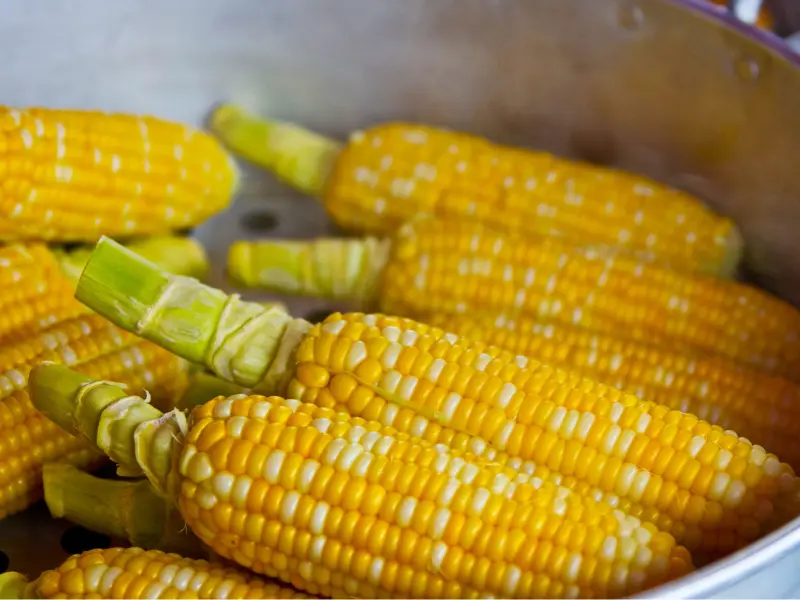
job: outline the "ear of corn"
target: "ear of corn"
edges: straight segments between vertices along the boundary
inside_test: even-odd
[[[47,571],[31,582],[19,573],[0,573],[0,597],[12,599],[36,598],[41,599],[66,599],[103,598],[124,600],[170,598],[216,599],[221,598],[310,598],[287,586],[263,579],[241,570],[153,550],[146,551],[139,547],[123,548],[94,549],[70,557],[54,570]]]
[[[53,255],[47,247],[41,244],[14,244],[0,247],[0,285],[5,290],[0,299],[0,344],[23,339],[28,335],[62,319],[73,317],[86,312],[86,308],[73,300],[74,289],[71,283],[61,275],[58,265]]]
[[[327,409],[290,400],[243,395],[216,399],[194,410],[187,426],[178,413],[139,412],[144,405],[111,384],[95,383],[61,366],[40,366],[30,375],[37,406],[59,415],[60,422],[97,443],[123,428],[142,432],[131,446],[117,445],[116,458],[128,468],[138,466],[161,489],[176,499],[182,514],[197,535],[221,555],[249,568],[325,595],[429,597],[478,597],[485,594],[508,597],[615,596],[635,592],[691,570],[689,554],[669,535],[603,503],[485,461],[399,434],[388,428]],[[114,408],[121,401],[130,408],[122,414]]]
[[[673,531],[684,544],[720,554],[738,548],[798,514],[798,480],[790,466],[751,442],[691,415],[647,402],[591,380],[409,320],[372,315],[332,315],[324,325],[315,326],[277,314],[191,280],[172,277],[109,240],[100,241],[78,285],[78,295],[88,305],[116,323],[207,367],[222,377],[267,394],[283,394],[325,407],[340,407],[367,419],[381,419],[401,431],[448,430],[447,434],[474,437],[514,460],[574,478],[577,485],[616,495],[621,502],[641,504],[642,518]],[[186,299],[196,299],[196,305],[186,305]]]
[[[41,470],[44,464],[51,461],[67,462],[84,469],[98,465],[101,457],[77,439],[67,434],[32,405],[27,390],[28,373],[33,365],[45,361],[67,364],[94,378],[110,378],[132,386],[133,390],[150,389],[156,403],[165,408],[171,406],[186,386],[187,366],[184,361],[154,345],[117,328],[98,315],[86,314],[52,326],[24,341],[0,348],[0,476],[0,518],[24,509],[40,498],[42,493]]]
[[[683,270],[728,275],[735,270],[742,252],[742,240],[733,222],[715,214],[695,198],[643,177],[559,158],[548,154],[493,144],[478,137],[425,126],[396,123],[380,125],[354,134],[341,150],[333,142],[292,125],[258,118],[227,104],[219,108],[211,119],[211,127],[232,150],[262,165],[302,191],[321,196],[329,214],[340,225],[356,232],[385,235],[418,214],[476,219],[506,232],[564,237],[578,243],[617,246],[646,261],[657,260]]]
[[[53,518],[62,518],[91,530],[102,533],[114,538],[128,540],[133,546],[177,553],[187,557],[209,558],[210,554],[198,539],[186,528],[186,524],[175,507],[155,492],[147,479],[129,480],[102,479],[85,472],[67,463],[54,462],[44,465],[43,472],[44,499]]]
[[[86,111],[56,110],[41,108],[19,109],[1,107],[0,112],[0,151],[4,156],[0,169],[4,184],[0,213],[0,239],[7,241],[34,239],[53,241],[96,241],[102,234],[125,236],[160,234],[196,225],[227,206],[235,190],[237,175],[233,163],[213,138],[197,130],[151,117]]]
[[[575,247],[555,238],[528,238],[500,233],[476,222],[420,218],[405,224],[395,235],[389,255],[365,251],[373,240],[345,240],[241,242],[232,248],[228,267],[237,279],[257,282],[258,287],[304,293],[317,293],[340,298],[371,299],[381,312],[418,318],[431,313],[452,313],[469,315],[511,313],[539,320],[547,320],[664,346],[689,355],[707,353],[722,355],[773,374],[795,379],[800,371],[800,310],[754,287],[718,278],[694,276],[638,262],[624,255],[600,249]],[[337,294],[321,282],[341,281]],[[298,258],[294,262],[282,260],[289,252]],[[366,255],[370,260],[355,260]]]
[[[800,466],[800,387],[786,379],[768,375],[720,356],[691,356],[642,342],[635,342],[613,335],[594,332],[568,325],[521,317],[438,314],[425,315],[425,322],[472,341],[481,341],[548,364],[565,368],[634,394],[643,399],[696,415],[714,425],[737,432],[781,457],[797,470]]]

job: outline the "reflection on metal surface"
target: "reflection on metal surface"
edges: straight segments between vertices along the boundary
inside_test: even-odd
[[[750,24],[757,24],[764,4],[763,0],[728,0],[728,6],[731,12],[735,17],[744,22]]]
[[[645,17],[642,9],[638,2],[621,2],[620,9],[618,13],[620,26],[629,31],[634,31],[640,28],[644,23]]]
[[[760,68],[758,63],[754,58],[743,57],[735,59],[734,64],[735,73],[743,83],[753,83],[758,80],[760,72]]]
[[[748,243],[748,264],[760,282],[800,304],[800,266],[796,224],[800,223],[800,180],[796,175],[796,157],[800,155],[800,72],[794,62],[800,59],[773,35],[751,28],[705,2],[658,0],[411,0],[400,2],[365,0],[189,0],[121,2],[53,0],[47,3],[6,0],[0,28],[0,43],[8,58],[0,74],[4,103],[143,111],[200,125],[211,107],[224,99],[342,138],[352,130],[389,119],[417,120],[485,135],[497,141],[547,149],[637,171],[701,194],[712,206],[738,220]],[[800,587],[800,524],[793,523],[763,541],[680,582],[652,592],[651,597],[781,597]],[[195,231],[214,263],[209,283],[233,290],[225,276],[226,247],[236,238],[263,235],[242,228],[242,220],[254,212],[269,211],[278,224],[267,236],[306,237],[335,233],[316,200],[297,197],[253,168],[243,166],[242,193],[234,206]],[[0,551],[7,552],[12,568],[35,574],[64,560],[59,538],[68,524],[49,520],[42,505],[0,523]],[[297,316],[346,307],[311,299],[291,299],[287,305]],[[245,297],[270,299],[249,291]]]

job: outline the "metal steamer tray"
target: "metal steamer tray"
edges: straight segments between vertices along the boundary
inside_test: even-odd
[[[5,0],[0,29],[0,49],[6,58],[0,77],[3,103],[143,112],[201,125],[214,103],[229,99],[260,113],[288,119],[342,139],[354,129],[391,119],[415,120],[485,135],[502,142],[538,148],[643,173],[694,192],[737,220],[748,243],[747,265],[754,280],[794,303],[800,303],[800,248],[794,234],[800,219],[800,178],[793,174],[800,148],[800,58],[774,35],[758,31],[699,0],[318,0],[128,0],[117,2],[98,0]],[[227,246],[236,239],[263,236],[310,237],[335,231],[314,199],[298,197],[254,169],[244,168],[241,194],[232,207],[197,230],[214,263],[211,283],[229,290],[224,271]],[[800,597],[800,518],[749,547],[690,576],[647,593],[646,597]],[[0,571],[10,568],[34,575],[85,548],[121,543],[50,518],[42,503],[26,512],[0,522]],[[294,314],[315,320],[339,306],[320,301],[291,299],[287,303]],[[788,0],[783,15],[800,17],[797,0]],[[738,16],[746,15],[750,2],[740,2]]]

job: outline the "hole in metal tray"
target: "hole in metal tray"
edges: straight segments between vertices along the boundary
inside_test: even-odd
[[[93,472],[94,476],[105,479],[112,479],[116,478],[116,474],[117,466],[111,461],[106,462]]]
[[[62,549],[70,555],[80,553],[97,548],[107,548],[111,545],[111,540],[109,536],[95,532],[89,530],[79,526],[73,526],[68,529],[62,534],[60,542]]]
[[[279,221],[276,215],[268,211],[260,210],[248,212],[240,218],[240,226],[245,230],[256,233],[265,233],[273,230],[278,227]]]
[[[5,572],[9,569],[10,562],[9,558],[4,552],[0,551],[0,574]]]
[[[313,324],[319,323],[325,320],[331,313],[336,311],[328,309],[317,309],[310,312],[303,317],[304,319]]]

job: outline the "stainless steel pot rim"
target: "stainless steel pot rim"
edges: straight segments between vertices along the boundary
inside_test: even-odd
[[[706,0],[669,0],[667,1],[685,9],[700,13],[723,24],[736,30],[738,34],[749,38],[781,56],[785,60],[791,63],[795,66],[800,67],[800,55],[791,48],[782,38],[768,30],[758,28],[743,22],[725,8],[712,4]]]
[[[741,550],[677,580],[635,596],[639,598],[690,598],[705,597],[734,586],[756,572],[764,566],[785,556],[787,552],[800,546],[800,517]]]
[[[783,557],[791,550],[800,546],[800,518],[797,518],[779,529],[737,552],[678,580],[635,596],[641,598],[677,597],[681,598],[705,597],[731,587],[747,578],[766,565]],[[735,30],[738,34],[749,38],[774,52],[796,68],[800,68],[800,55],[785,43],[783,39],[769,31],[757,28],[742,22],[726,9],[712,5],[704,0],[668,0],[673,4],[701,14]]]

